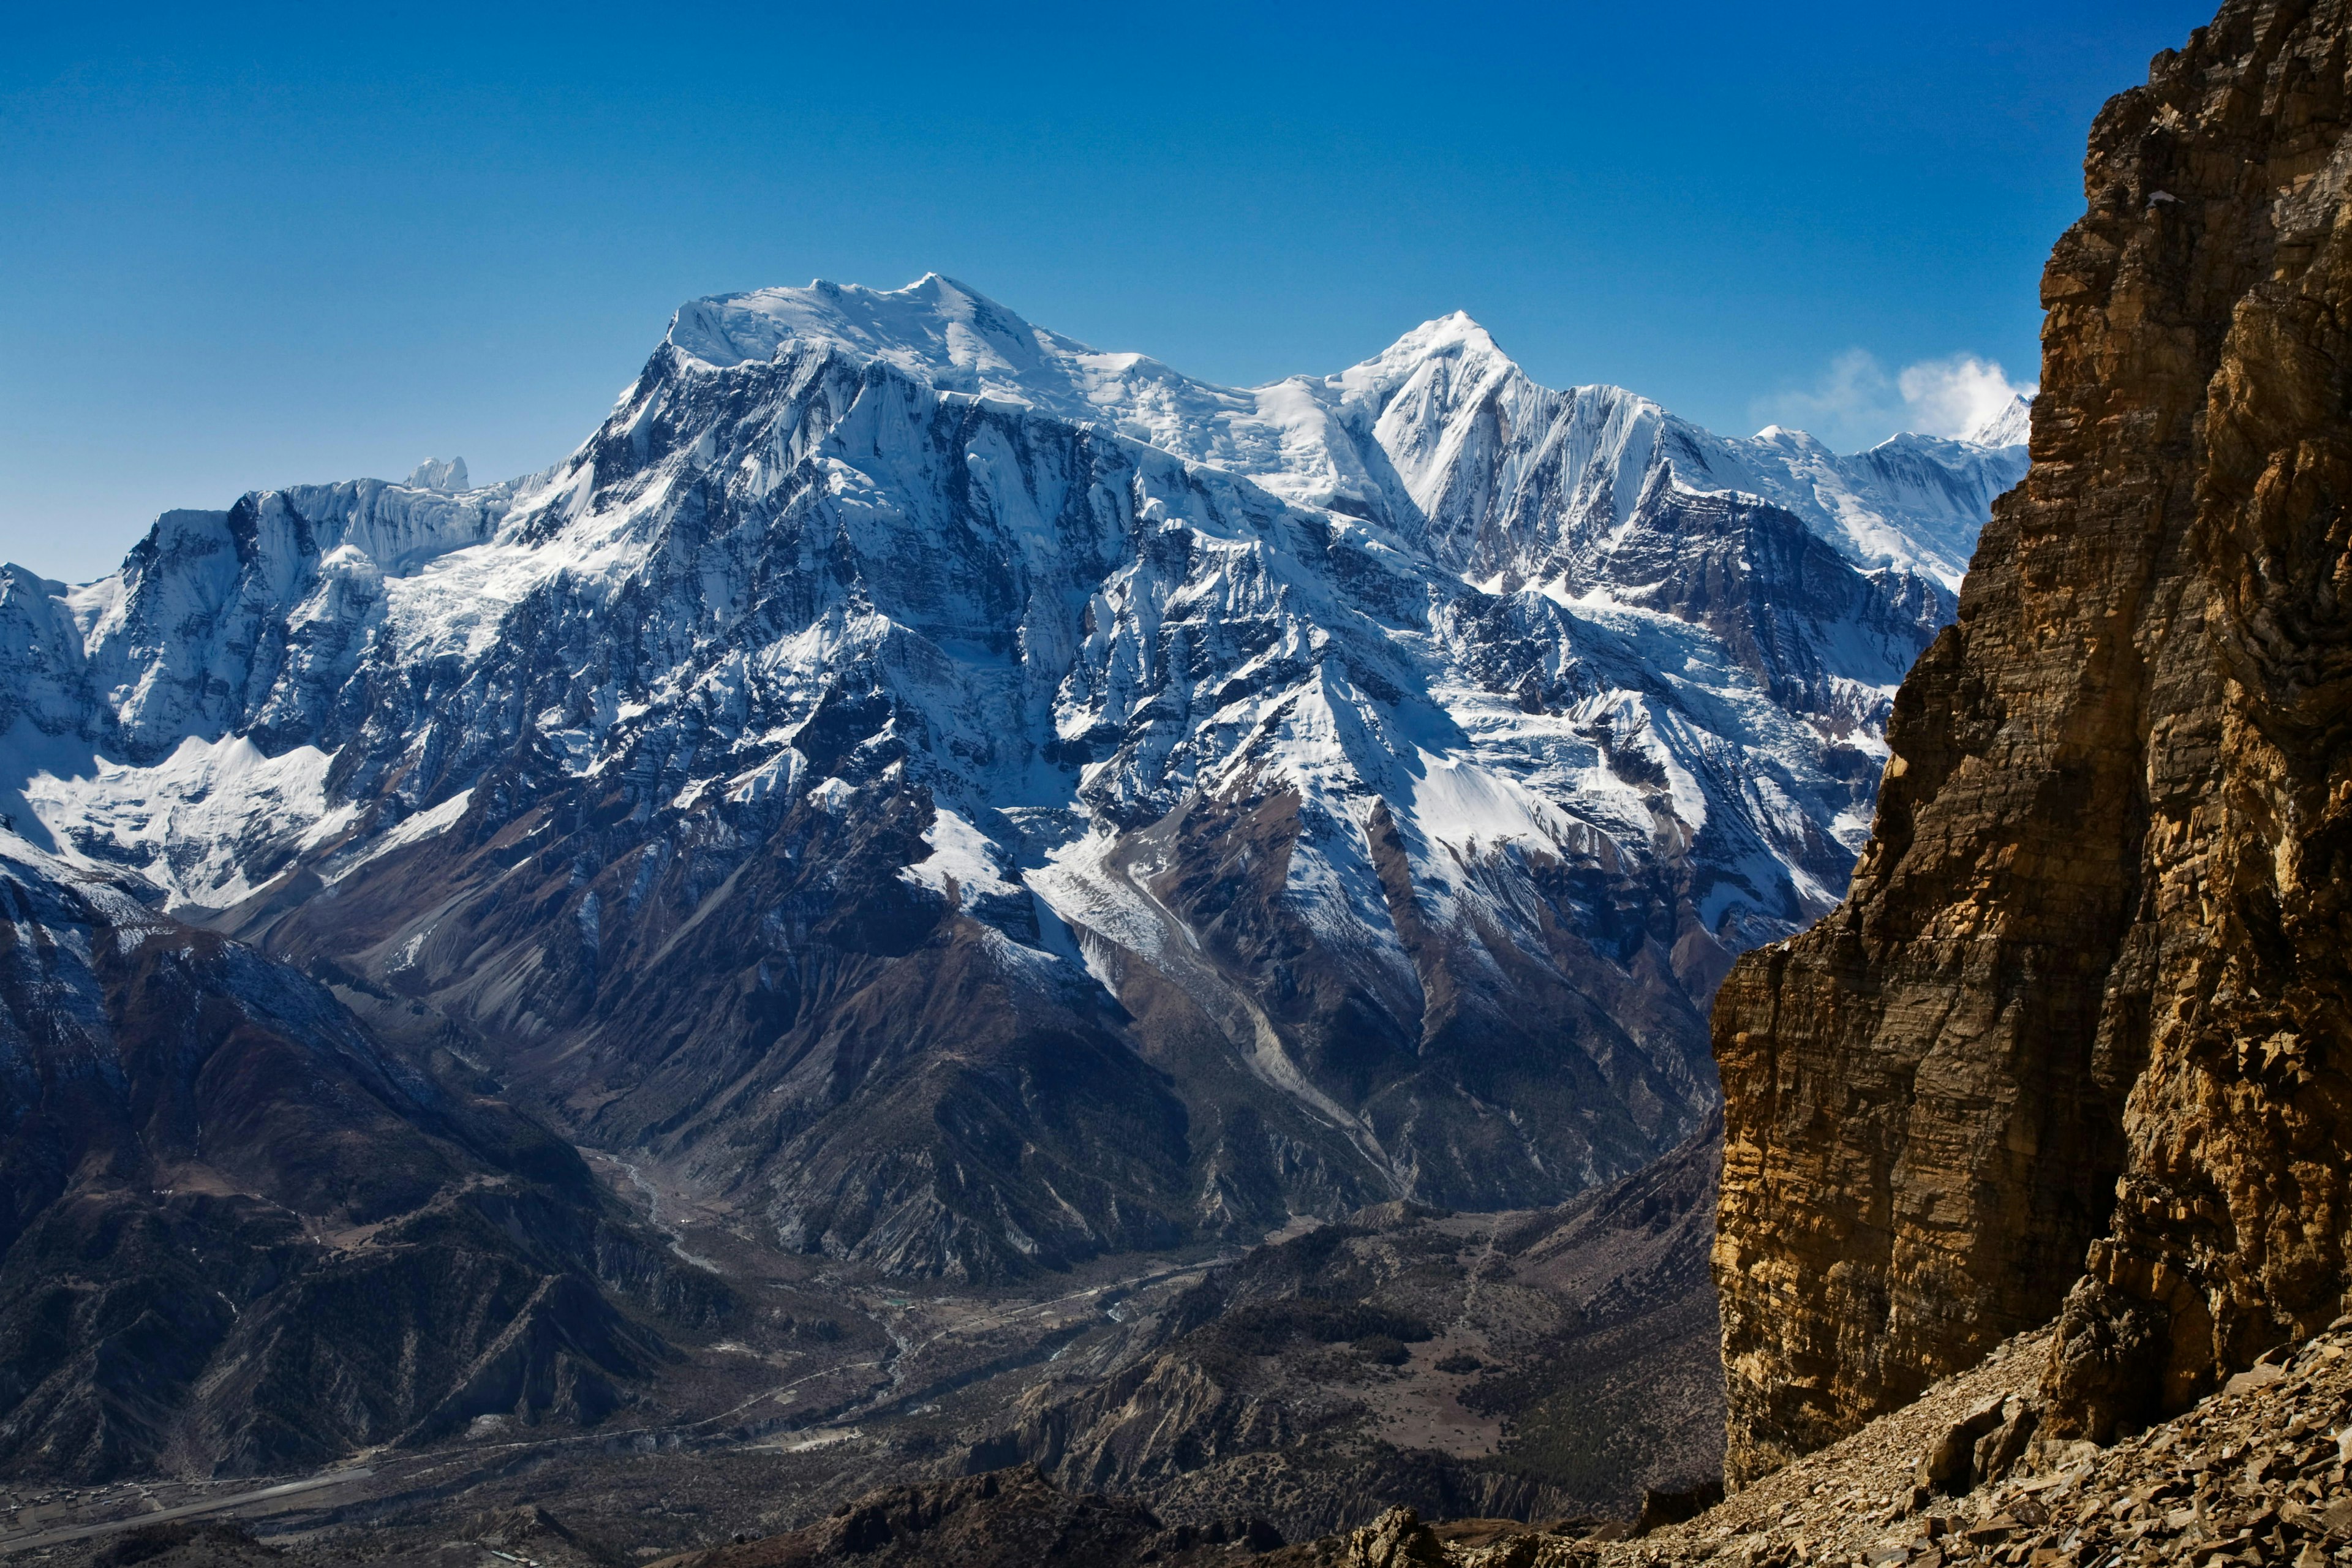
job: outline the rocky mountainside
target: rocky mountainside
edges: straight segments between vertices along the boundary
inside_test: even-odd
[[[2347,1305],[2347,1172],[2351,1170],[2352,621],[2352,426],[2346,421],[2352,271],[2347,6],[2330,0],[2231,4],[2098,117],[2085,169],[2090,212],[2059,242],[2042,285],[2049,317],[2027,482],[1996,505],[1958,610],[1896,698],[1876,826],[1843,906],[1813,930],[1741,960],[1720,994],[1713,1027],[1729,1106],[1717,1274],[1723,1289],[1734,1479],[1749,1479],[1840,1435],[2064,1310],[2047,1372],[2048,1430],[2105,1438],[2187,1404],[2274,1347],[2325,1328]]]
[[[2284,1348],[2181,1415],[2105,1449],[2091,1442],[2053,1443],[2033,1436],[2035,1406],[2053,1343],[2048,1331],[2009,1342],[1968,1373],[1937,1384],[1919,1400],[1694,1518],[1654,1524],[1629,1541],[1622,1525],[1597,1531],[1562,1521],[1534,1530],[1505,1521],[1456,1521],[1432,1528],[1403,1509],[1354,1531],[1286,1547],[1263,1557],[1265,1568],[1667,1568],[1705,1563],[1728,1568],[1794,1568],[1798,1565],[2105,1564],[2252,1563],[2325,1568],[2352,1556],[2352,1320],[2288,1352]],[[1130,1546],[1124,1561],[1148,1561]]]
[[[625,1410],[589,1432],[539,1411],[506,1411],[438,1440],[386,1444],[288,1494],[197,1474],[129,1474],[110,1485],[61,1485],[55,1467],[0,1468],[0,1552],[107,1551],[151,1528],[231,1516],[326,1549],[324,1558],[495,1568],[499,1550],[554,1568],[631,1563],[750,1539],[831,1532],[842,1501],[883,1489],[961,1506],[991,1500],[946,1479],[995,1472],[1027,1457],[1046,1465],[1048,1513],[1100,1488],[1166,1552],[1268,1538],[1302,1540],[1366,1523],[1395,1503],[1433,1514],[1633,1515],[1646,1486],[1677,1488],[1720,1472],[1722,1390],[1708,1258],[1717,1135],[1712,1128],[1665,1161],[1552,1210],[1455,1215],[1391,1202],[1232,1257],[1105,1258],[1024,1288],[892,1279],[834,1262],[767,1254],[665,1209],[683,1254],[716,1253],[735,1307],[708,1333],[673,1310],[660,1324],[684,1352]]]
[[[114,577],[73,589],[14,572],[0,583],[0,807],[65,858],[142,876],[178,909],[320,976],[390,1041],[451,1043],[582,1142],[613,1150],[789,1247],[908,1274],[997,1280],[1108,1251],[1266,1230],[1392,1198],[1484,1209],[1553,1203],[1642,1166],[1696,1129],[1715,1098],[1703,1010],[1731,957],[1831,908],[1864,837],[1893,688],[1952,609],[1948,586],[1990,500],[2021,471],[2022,451],[1910,437],[1843,458],[1791,432],[1724,441],[1618,389],[1538,387],[1466,317],[1432,321],[1349,372],[1234,392],[1049,333],[941,278],[887,293],[819,283],[688,304],[604,425],[564,464],[522,482],[460,490],[458,470],[248,495],[227,511],[167,513]]]
[[[1633,1514],[1646,1489],[1674,1491],[1710,1482],[1720,1471],[1722,1415],[1717,1321],[1707,1268],[1719,1135],[1712,1124],[1684,1147],[1634,1175],[1556,1209],[1497,1215],[1449,1215],[1391,1202],[1248,1254],[1178,1298],[1139,1342],[1118,1346],[1115,1362],[1078,1354],[1022,1398],[1005,1426],[971,1446],[972,1466],[1034,1463],[1069,1489],[1137,1496],[1171,1517],[1198,1518],[1225,1507],[1264,1518],[1295,1539],[1360,1522],[1390,1502],[1436,1514]]]
[[[320,985],[213,933],[187,926],[5,834],[0,837],[0,1467],[95,1479],[156,1468],[229,1475],[320,1463],[362,1447],[436,1441],[477,1424],[597,1423],[630,1402],[673,1352],[660,1325],[696,1331],[726,1319],[725,1288],[673,1260],[601,1194],[574,1151],[506,1108],[383,1049]]]
[[[1642,1541],[1554,1556],[1553,1561],[1613,1568],[1657,1568],[1700,1562],[1748,1565],[1811,1562],[1921,1564],[1921,1568],[2024,1563],[2147,1565],[2220,1562],[2322,1568],[2352,1554],[2352,1321],[2292,1349],[2284,1346],[2181,1415],[2109,1447],[2038,1437],[2042,1381],[2053,1346],[2049,1331],[2011,1342],[1967,1373],[1937,1385],[1922,1399],[1696,1519]]]

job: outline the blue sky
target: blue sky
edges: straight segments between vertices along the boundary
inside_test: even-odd
[[[1949,368],[1970,359],[2034,379],[2041,261],[2081,206],[2080,158],[2091,115],[2211,13],[2211,0],[2000,0],[1906,5],[1331,4],[996,7],[895,2],[887,5],[446,7],[18,7],[0,68],[0,555],[74,580],[104,573],[165,506],[219,506],[256,486],[404,472],[425,454],[462,454],[478,480],[546,466],[590,432],[687,297],[820,277],[892,287],[936,268],[1063,332],[1232,384],[1345,366],[1435,313],[1468,310],[1540,381],[1622,383],[1719,430],[1799,423],[1845,448],[1956,415]]]

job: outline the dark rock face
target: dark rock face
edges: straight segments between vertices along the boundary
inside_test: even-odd
[[[95,1479],[154,1466],[226,1474],[313,1465],[362,1446],[445,1437],[478,1416],[597,1423],[671,1352],[649,1318],[708,1323],[727,1310],[724,1290],[680,1272],[604,1206],[575,1152],[499,1104],[457,1091],[381,1048],[324,988],[233,942],[158,915],[103,883],[72,881],[53,861],[0,857],[0,1466]],[[607,1282],[637,1305],[626,1312],[605,1291]]]
[[[285,1560],[284,1551],[257,1542],[248,1529],[233,1522],[203,1521],[163,1525],[129,1531],[99,1549],[90,1558],[91,1568],[134,1568],[141,1564],[152,1564],[154,1568],[263,1568]]]
[[[2090,213],[2059,243],[2044,278],[2045,358],[2026,484],[1996,505],[1950,627],[1920,661],[1895,702],[1875,832],[1842,908],[1803,936],[1742,959],[1721,991],[1713,1032],[1729,1105],[1718,1248],[1731,1400],[1730,1477],[1743,1481],[1836,1437],[2065,1307],[2050,1381],[2052,1431],[2101,1434],[2184,1404],[2279,1341],[2322,1329],[2345,1305],[2347,1173],[2352,1166],[2347,892],[2352,850],[2352,422],[2345,307],[2352,299],[2345,5],[2234,4],[2099,116],[2085,168]]]
[[[752,843],[718,821],[649,839],[556,795],[499,827],[482,820],[360,872],[352,893],[312,902],[270,928],[277,951],[320,972],[367,968],[353,1002],[394,1032],[416,1026],[412,1002],[436,1004],[512,1077],[532,1082],[588,1142],[678,1158],[688,1180],[734,1203],[790,1249],[856,1258],[894,1271],[992,1280],[1118,1249],[1169,1245],[1186,1232],[1187,1111],[1160,1073],[1121,1041],[1118,1009],[1074,967],[1048,964],[898,873],[927,853],[919,835],[933,820],[921,795],[879,786],[767,817]],[[389,965],[429,896],[446,910],[406,963]]]

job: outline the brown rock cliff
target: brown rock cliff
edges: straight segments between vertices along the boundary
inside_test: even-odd
[[[2058,1429],[2099,1433],[2183,1405],[2284,1337],[2317,1331],[2343,1310],[2352,1089],[2346,1079],[2352,817],[2352,569],[2345,501],[2352,493],[2352,129],[2346,99],[2352,4],[2236,1],[2099,115],[2086,163],[2087,215],[2061,240],[2044,275],[2044,361],[2028,480],[1995,508],[1950,627],[1915,668],[1897,701],[1875,834],[1840,909],[1801,937],[1743,959],[1720,992],[1713,1030],[1729,1109],[1718,1245],[1735,1484],[1836,1438],[2065,1308],[2049,1381]]]

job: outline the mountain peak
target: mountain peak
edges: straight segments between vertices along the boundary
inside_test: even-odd
[[[1458,310],[1423,322],[1403,334],[1371,363],[1409,358],[1414,361],[1475,354],[1508,360],[1485,328],[1465,311]]]
[[[1082,351],[1082,346],[1037,329],[1003,306],[934,271],[900,289],[886,290],[816,279],[804,288],[770,288],[690,300],[675,314],[666,341],[696,361],[720,369],[768,360],[787,342],[797,341],[832,346],[861,358],[887,360],[929,380],[1013,373],[1034,366],[1047,344]]]
[[[2032,399],[2021,395],[2012,397],[2007,405],[1964,436],[1963,439],[1976,446],[1997,447],[2023,445],[2030,439]]]
[[[1485,329],[1465,312],[1459,310],[1424,321],[1402,334],[1386,349],[1328,379],[1348,401],[1367,401],[1380,406],[1431,366],[1448,361],[1457,368],[1447,379],[1457,382],[1465,374],[1473,381],[1524,374]]]
[[[463,457],[442,458],[428,457],[418,463],[404,482],[412,488],[453,493],[469,489],[469,478]]]
[[[1759,444],[1788,451],[1807,454],[1831,451],[1826,446],[1811,434],[1800,428],[1772,424],[1759,430],[1751,439]]]

